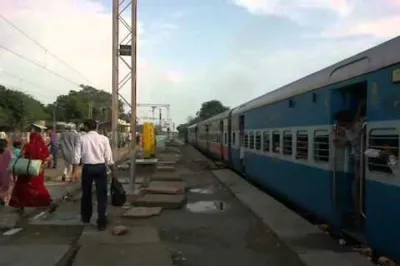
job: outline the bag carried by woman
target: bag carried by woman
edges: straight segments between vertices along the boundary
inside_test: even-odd
[[[41,170],[42,164],[42,160],[36,160],[29,158],[24,158],[21,153],[19,157],[18,158],[14,158],[11,160],[7,170],[13,173],[14,176],[20,176],[18,175],[25,176],[35,177],[39,176]]]

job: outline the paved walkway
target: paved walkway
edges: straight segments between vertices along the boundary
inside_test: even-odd
[[[52,197],[55,202],[59,202],[79,192],[80,190],[80,183],[76,184],[66,182],[62,182],[62,177],[64,166],[64,162],[61,158],[58,161],[58,167],[55,169],[47,169],[45,173],[46,185]],[[18,223],[19,219],[18,215],[15,213],[15,209],[6,206],[4,207],[0,207],[0,230],[5,230],[14,227]],[[124,159],[129,153],[129,148],[123,148],[118,150],[117,157],[115,161],[117,162]],[[25,218],[31,216],[40,211],[40,209],[36,208],[26,208],[24,214]]]
[[[15,265],[25,265],[29,259],[29,265],[53,266],[57,262],[69,261],[72,265],[97,266],[107,265],[164,266],[180,265],[205,266],[219,266],[223,265],[238,266],[248,265],[257,266],[271,265],[276,266],[302,266],[296,255],[282,244],[267,227],[231,194],[213,175],[209,164],[203,156],[189,146],[182,146],[179,153],[174,149],[159,155],[161,164],[170,166],[161,168],[148,181],[146,177],[137,178],[139,183],[145,181],[142,187],[143,196],[128,196],[129,201],[137,207],[128,206],[118,207],[109,206],[110,225],[106,232],[98,232],[94,226],[84,226],[80,223],[79,210],[79,198],[73,198],[63,203],[55,214],[40,216],[22,225],[23,230],[5,239],[0,248],[0,265],[11,265],[9,253],[13,255]],[[120,236],[113,236],[111,232],[118,225],[126,226],[128,232]],[[123,177],[127,173],[121,171],[120,176]],[[127,192],[132,185],[126,184]],[[179,163],[172,163],[179,158]],[[152,206],[147,208],[142,206]]]
[[[0,265],[35,265],[46,266],[63,265],[86,266],[120,266],[124,265],[147,266],[219,266],[223,265],[236,266],[276,266],[333,265],[349,266],[368,265],[355,263],[361,258],[336,244],[326,245],[331,239],[312,228],[305,221],[300,221],[284,207],[227,170],[219,170],[197,151],[187,145],[183,145],[177,149],[170,149],[159,155],[161,165],[155,173],[150,176],[137,175],[137,187],[142,193],[138,195],[128,195],[128,204],[122,207],[109,206],[108,211],[110,222],[109,229],[100,233],[94,226],[96,216],[92,220],[93,225],[83,226],[80,221],[79,210],[79,197],[73,197],[63,203],[55,213],[40,215],[20,225],[21,231],[11,236],[4,236],[0,242]],[[127,230],[122,235],[114,237],[113,233],[117,228]],[[122,170],[119,174],[121,182],[128,172]],[[131,192],[132,184],[125,184],[126,190]],[[347,260],[338,259],[342,254]],[[309,236],[314,234],[318,235],[317,239]]]

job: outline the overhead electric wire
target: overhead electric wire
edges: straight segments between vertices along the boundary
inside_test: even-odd
[[[11,73],[4,70],[2,70],[1,72],[0,70],[0,75],[2,74],[6,74],[6,75],[20,80],[26,83],[28,83],[38,88],[47,90],[48,92],[50,89],[44,87],[33,82]]]
[[[45,70],[62,79],[67,82],[79,87],[80,85],[81,84],[77,83],[70,79],[50,69],[49,69],[45,66],[16,52],[2,45],[0,45],[0,48],[13,54],[18,57],[27,61]]]
[[[52,91],[49,89],[44,87],[33,82],[20,77],[16,75],[11,73],[4,70],[0,71],[0,77],[2,73],[8,76],[12,77],[21,81],[25,83],[28,83],[40,89],[42,89],[48,91]],[[41,93],[35,92],[37,94],[45,98],[46,98],[50,95],[46,95]],[[21,90],[22,92],[30,94],[31,92],[25,90]],[[35,97],[32,95],[31,95],[31,96]]]
[[[20,28],[1,14],[0,13],[0,18],[1,18],[12,27],[27,38],[28,39],[34,43],[42,49],[48,54],[54,58],[61,63],[84,79],[88,82],[92,84],[94,84],[94,83],[90,81],[87,77],[74,68],[54,54],[48,49],[43,45],[33,38]]]

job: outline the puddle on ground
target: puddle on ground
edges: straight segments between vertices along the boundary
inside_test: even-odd
[[[212,187],[208,187],[204,188],[194,188],[189,190],[190,192],[195,193],[204,194],[208,194],[208,195],[212,194],[216,192],[216,189]]]
[[[228,207],[228,204],[222,201],[197,201],[199,202],[190,203],[186,204],[186,209],[191,212],[198,213],[214,213],[221,212],[225,211]]]

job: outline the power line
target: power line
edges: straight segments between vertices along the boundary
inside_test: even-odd
[[[79,84],[64,76],[54,71],[49,69],[45,66],[18,53],[2,45],[0,45],[0,48],[9,52],[20,58],[25,60],[45,70],[62,79],[65,81],[70,83],[76,86],[80,87],[80,84]]]
[[[22,78],[18,76],[4,70],[2,70],[1,72],[0,70],[0,74],[6,74],[8,76],[12,77],[21,81],[25,83],[28,83],[38,88],[48,91],[50,91],[50,89],[43,87],[33,82]],[[39,95],[45,98],[49,96],[41,93],[36,93]],[[31,93],[28,91],[22,91],[29,94]]]
[[[48,54],[64,65],[71,70],[77,74],[88,82],[92,84],[95,84],[92,82],[81,73],[67,63],[51,52],[43,45],[34,39],[21,29],[5,17],[1,14],[0,13],[0,18],[1,18],[7,23],[20,33],[23,35],[42,49]]]

